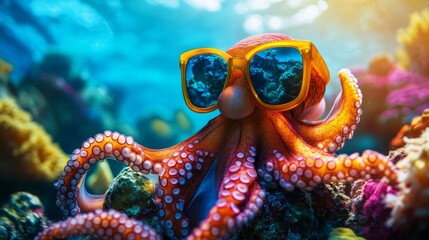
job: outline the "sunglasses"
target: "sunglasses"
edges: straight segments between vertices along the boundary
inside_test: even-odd
[[[196,112],[210,112],[216,109],[218,99],[223,89],[229,85],[230,77],[233,70],[238,69],[242,71],[244,75],[246,87],[251,91],[256,103],[261,107],[268,110],[285,111],[293,108],[300,104],[307,96],[313,68],[327,83],[329,79],[329,72],[325,62],[312,42],[297,40],[286,40],[267,43],[256,46],[242,57],[232,57],[227,53],[217,49],[209,48],[194,49],[180,55],[180,65],[182,80],[182,89],[186,103],[190,109]]]

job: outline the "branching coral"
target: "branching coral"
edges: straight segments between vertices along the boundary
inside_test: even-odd
[[[398,36],[398,40],[402,45],[402,49],[399,50],[397,55],[399,64],[403,67],[411,71],[425,76],[429,76],[429,49],[427,45],[429,41],[429,9],[425,9],[420,12],[413,13],[410,17],[410,24],[407,28],[399,30]]]
[[[24,180],[42,180],[49,181],[54,179],[61,173],[62,165],[68,158],[57,145],[52,143],[50,136],[44,130],[41,126],[33,122],[29,114],[24,111],[11,99],[0,99],[0,142],[3,144],[0,144],[0,173],[6,176],[10,176]]]
[[[407,144],[404,148],[408,155],[396,164],[403,171],[403,175],[400,176],[399,192],[395,195],[389,195],[386,200],[387,204],[393,207],[389,224],[406,232],[414,233],[419,236],[423,232],[427,232],[429,228],[429,154],[429,129],[426,129],[419,138],[406,138],[405,141]]]

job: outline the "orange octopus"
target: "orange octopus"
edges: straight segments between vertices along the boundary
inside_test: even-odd
[[[107,212],[101,211],[104,196],[95,196],[87,193],[82,183],[89,168],[95,163],[108,157],[113,157],[139,172],[157,174],[159,179],[154,199],[160,209],[158,213],[164,230],[164,237],[170,239],[225,239],[240,229],[242,225],[252,220],[263,204],[265,194],[260,185],[279,186],[289,192],[298,187],[310,191],[318,184],[334,182],[352,182],[358,179],[377,179],[386,178],[392,182],[396,181],[397,175],[393,164],[385,156],[373,151],[366,151],[362,154],[342,155],[335,156],[334,152],[342,148],[346,139],[352,137],[361,114],[362,95],[355,77],[345,68],[338,73],[343,88],[329,114],[324,120],[317,120],[325,110],[323,97],[329,78],[328,70],[320,62],[311,65],[308,88],[305,97],[299,104],[283,111],[268,110],[257,104],[247,81],[248,71],[232,67],[216,103],[221,113],[193,136],[183,142],[169,148],[157,150],[149,149],[136,143],[133,139],[116,132],[106,131],[84,142],[81,149],[75,150],[56,184],[58,191],[57,204],[65,215],[73,216],[62,222],[54,224],[39,234],[38,239],[51,239],[55,237],[75,236],[84,234],[106,239],[157,239],[162,238],[146,225],[130,219],[126,215],[113,210]],[[289,41],[293,43],[294,39],[280,34],[263,34],[242,40],[226,52],[232,59],[242,59],[249,51],[263,44]]]

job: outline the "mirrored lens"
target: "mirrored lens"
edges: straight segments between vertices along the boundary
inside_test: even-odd
[[[279,47],[264,50],[254,55],[250,62],[249,67],[250,79],[257,94],[264,103],[272,105],[278,105],[287,103],[297,98],[301,90],[303,74],[303,62],[302,57],[298,49],[287,47]]]
[[[227,63],[221,56],[214,54],[200,54],[189,59],[186,66],[186,82],[187,92],[189,99],[194,106],[202,108],[206,108],[214,105],[217,101],[219,96],[223,89],[226,79],[228,70],[227,67]]]

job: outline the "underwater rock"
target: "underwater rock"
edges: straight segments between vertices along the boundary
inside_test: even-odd
[[[262,209],[251,223],[244,226],[242,230],[236,235],[234,239],[321,239],[326,240],[332,228],[343,226],[348,217],[351,210],[351,202],[349,196],[350,188],[350,184],[337,183],[333,184],[323,184],[316,186],[314,190],[310,192],[304,191],[297,189],[292,192],[286,192],[280,189],[265,189],[266,197]]]
[[[3,176],[7,176],[11,178],[29,181],[51,181],[59,176],[63,168],[63,163],[67,161],[67,157],[57,145],[53,143],[51,138],[40,125],[32,121],[31,116],[20,108],[12,99],[5,98],[0,100],[0,142],[5,143],[0,145],[0,150],[2,161],[0,161],[0,172]]]
[[[47,220],[44,215],[44,208],[38,197],[26,192],[18,192],[11,195],[9,202],[1,207],[0,212],[0,239],[5,239],[16,240],[20,239],[24,240],[29,239],[33,239],[43,228],[47,227]]]
[[[106,198],[103,207],[105,209],[115,209],[124,213],[130,217],[148,224],[159,233],[163,231],[158,222],[158,216],[157,212],[158,210],[153,200],[154,194],[155,184],[151,179],[147,178],[144,174],[133,171],[130,167],[125,167],[114,180],[106,193]]]
[[[400,184],[398,184],[399,192],[396,194],[388,194],[386,200],[387,205],[392,208],[391,217],[388,223],[398,229],[403,239],[424,239],[429,233],[429,146],[429,129],[427,128],[419,138],[405,138],[406,145],[404,148],[408,155],[396,164],[398,168],[402,171],[399,177]]]

